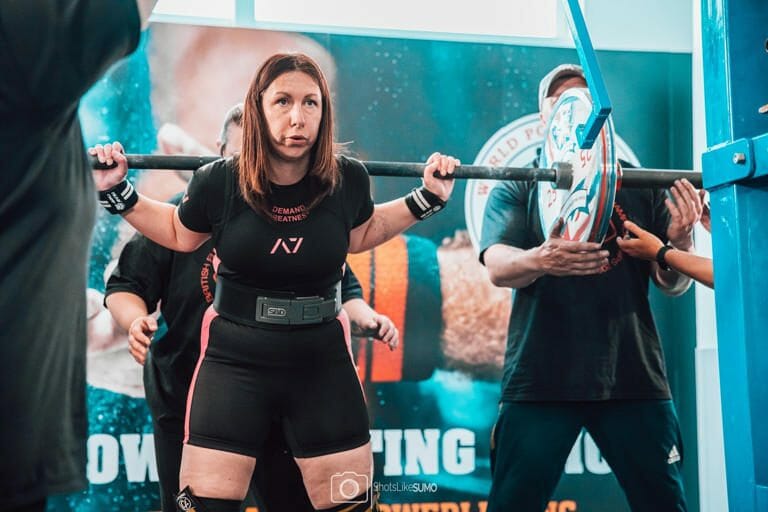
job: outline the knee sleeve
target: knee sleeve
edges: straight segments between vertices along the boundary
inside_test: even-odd
[[[241,500],[231,500],[212,498],[198,497],[193,494],[188,486],[176,495],[176,504],[179,511],[184,512],[240,512]]]
[[[378,492],[374,492],[372,489],[368,489],[366,492],[344,503],[340,503],[330,508],[324,509],[319,512],[379,512],[380,510],[377,504],[378,500]]]

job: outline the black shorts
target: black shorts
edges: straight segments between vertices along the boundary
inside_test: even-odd
[[[345,316],[324,324],[296,327],[289,330],[245,326],[220,317],[211,306],[204,317],[201,333],[201,357],[192,382],[187,406],[185,442],[193,445],[256,457],[265,441],[273,421],[279,422],[291,451],[295,457],[304,458],[345,451],[364,445],[370,439],[368,415],[362,391],[347,343],[348,321]]]
[[[157,365],[150,350],[144,368],[144,381],[147,401],[153,420],[155,453],[160,491],[161,509],[165,512],[176,512],[175,496],[179,490],[179,479],[184,433],[186,402],[190,382],[195,366],[180,358],[175,359],[172,366]],[[293,458],[283,437],[281,425],[273,423],[263,449],[256,458],[259,460],[251,482],[251,492],[244,502],[245,507],[256,505],[260,510],[273,511],[314,511],[305,489],[301,473]]]

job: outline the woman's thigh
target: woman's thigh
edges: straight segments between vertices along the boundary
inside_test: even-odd
[[[196,446],[186,444],[183,449],[180,476],[180,486],[183,490],[188,485],[196,497],[216,498],[242,501],[245,497],[248,489],[255,464],[255,458],[240,454]]]

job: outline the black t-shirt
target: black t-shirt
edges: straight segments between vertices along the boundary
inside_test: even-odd
[[[592,276],[542,276],[530,285],[515,291],[509,328],[503,380],[502,401],[558,400],[661,399],[670,398],[663,355],[648,299],[648,288],[651,266],[649,262],[630,257],[619,250],[615,237],[625,235],[624,220],[629,219],[665,240],[670,215],[664,203],[665,191],[645,189],[621,189],[617,194],[609,230],[603,247],[610,252],[608,267],[604,273]],[[499,183],[491,192],[484,214],[481,245],[481,262],[485,250],[495,244],[504,244],[526,250],[544,243],[539,214],[536,185],[524,182]]]
[[[86,159],[77,111],[80,98],[112,64],[134,50],[139,41],[140,21],[135,0],[92,1],[28,0],[0,3],[0,154],[3,160],[0,184],[0,270],[2,285],[0,300],[2,341],[0,348],[0,409],[4,413],[0,429],[0,451],[4,460],[0,467],[0,496],[5,507],[37,499],[47,494],[75,490],[85,484],[85,386],[86,318],[85,297],[87,250],[94,220],[95,192]]]
[[[272,185],[271,218],[250,208],[245,202],[236,186],[234,163],[232,159],[221,160],[205,166],[196,172],[179,209],[180,219],[187,228],[199,232],[213,232],[220,261],[219,275],[240,283],[261,289],[294,292],[305,295],[317,294],[341,279],[343,266],[348,251],[349,231],[368,220],[373,211],[369,180],[366,169],[359,161],[339,156],[341,184],[310,211],[306,210],[312,191],[312,177],[308,174],[298,183],[288,186]]]

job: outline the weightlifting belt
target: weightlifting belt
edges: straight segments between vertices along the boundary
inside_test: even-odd
[[[221,316],[234,322],[255,326],[266,324],[289,326],[319,324],[335,319],[341,309],[341,287],[339,281],[320,295],[310,296],[298,296],[289,292],[278,292],[258,289],[245,286],[218,276],[213,306]]]

